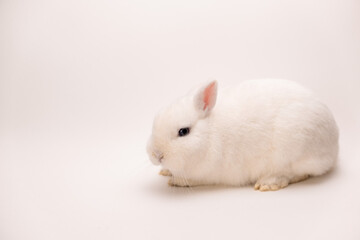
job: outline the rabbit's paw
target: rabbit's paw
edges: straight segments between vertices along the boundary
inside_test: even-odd
[[[178,187],[190,187],[196,185],[194,184],[189,180],[184,178],[175,177],[173,177],[169,179],[168,184],[169,186]]]
[[[266,191],[275,191],[286,187],[289,183],[289,178],[284,176],[272,176],[268,177],[260,178],[256,183],[254,187],[255,190]]]
[[[167,169],[161,169],[161,172],[160,170],[159,175],[166,176],[172,176],[172,173]]]

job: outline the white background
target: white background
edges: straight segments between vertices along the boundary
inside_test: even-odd
[[[356,0],[312,0],[290,1],[281,0],[197,1],[184,0],[176,1],[105,0],[101,1],[62,0],[40,1],[0,0],[0,240],[56,239],[360,239],[360,156],[359,151],[360,109],[360,2]],[[292,79],[315,91],[333,112],[341,131],[339,167],[330,174],[293,185],[280,191],[263,193],[255,191],[251,187],[235,188],[202,187],[190,189],[169,188],[166,184],[166,179],[157,175],[158,168],[150,164],[145,152],[145,145],[150,132],[153,117],[156,111],[209,77],[216,77],[220,87],[253,78],[274,77]]]

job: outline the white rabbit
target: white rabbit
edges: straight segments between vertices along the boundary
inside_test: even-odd
[[[334,119],[328,108],[323,104],[308,90],[294,82],[283,80],[265,79],[245,81],[235,87],[222,90],[217,94],[217,81],[211,81],[199,89],[193,94],[186,96],[159,113],[155,118],[153,125],[152,134],[148,142],[147,150],[151,161],[156,165],[162,164],[163,168],[161,174],[172,176],[168,185],[177,186],[189,186],[219,184],[237,186],[255,183],[255,189],[262,191],[282,189],[289,184],[303,180],[309,177],[324,174],[334,166],[338,155],[338,129]]]

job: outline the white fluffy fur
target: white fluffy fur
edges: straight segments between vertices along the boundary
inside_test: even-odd
[[[216,103],[215,107],[206,114],[198,107],[199,95],[203,94],[208,84],[204,85],[194,94],[186,96],[158,114],[154,121],[152,134],[149,140],[147,150],[152,162],[157,165],[161,163],[164,169],[168,169],[174,175],[170,181],[171,185],[186,186],[220,184],[238,186],[252,183],[256,183],[255,188],[262,190],[276,190],[289,184],[303,179],[307,176],[314,176],[324,174],[334,166],[338,153],[338,129],[331,113],[327,107],[323,104],[309,91],[296,83],[285,80],[264,79],[246,81],[233,88],[220,90],[216,100],[216,88],[211,97],[215,97]],[[190,134],[183,137],[178,136],[179,128],[190,127]]]

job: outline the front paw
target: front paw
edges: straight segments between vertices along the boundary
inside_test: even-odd
[[[187,180],[183,178],[181,178],[173,177],[169,179],[168,184],[169,186],[176,187],[190,187],[191,185],[188,180]]]
[[[161,172],[160,170],[159,175],[164,176],[172,176],[172,173],[167,169],[161,169]]]

